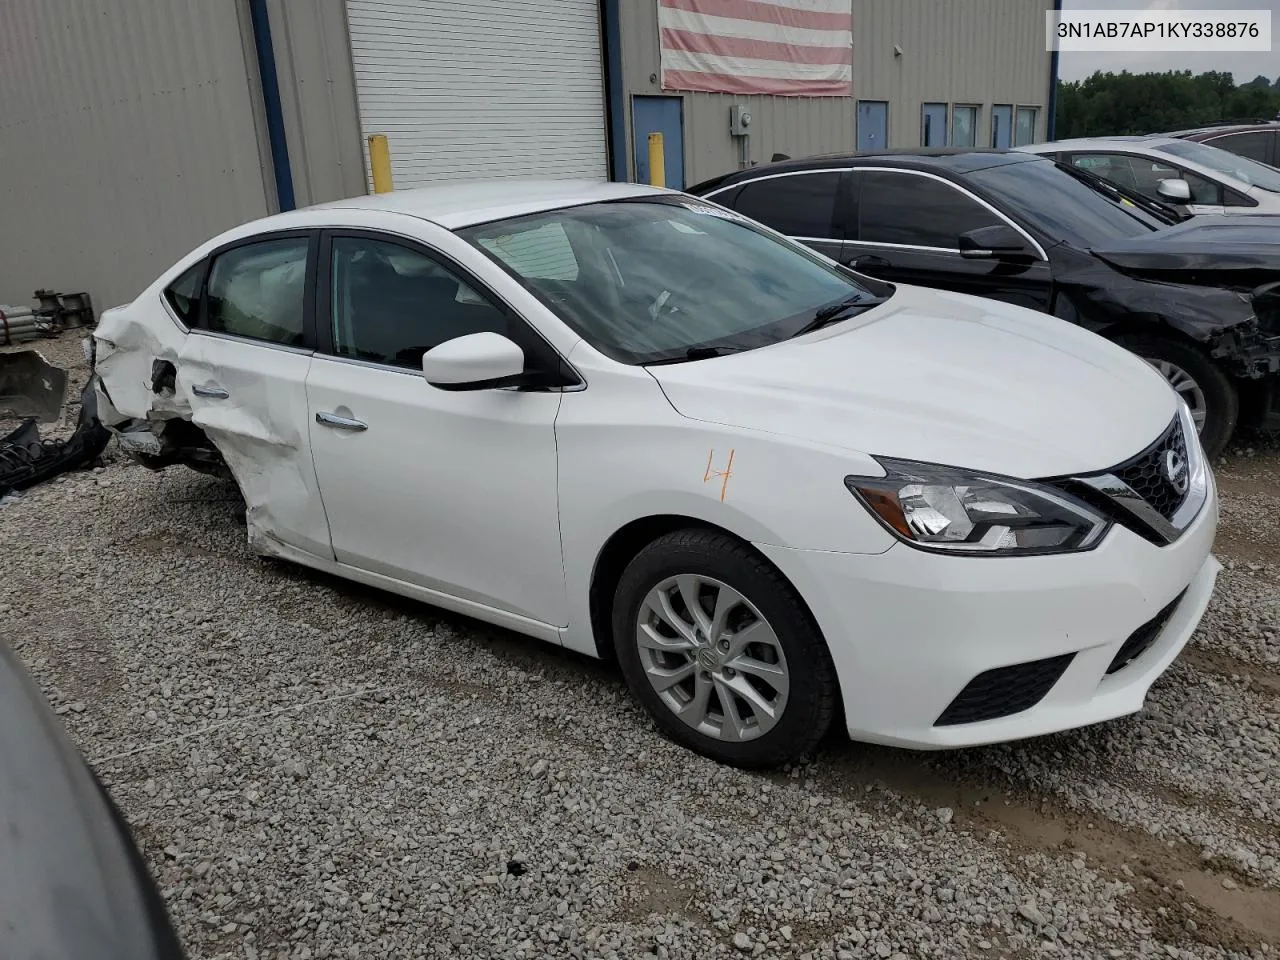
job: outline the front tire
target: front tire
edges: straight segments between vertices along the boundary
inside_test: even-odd
[[[1118,343],[1145,360],[1163,376],[1190,408],[1198,429],[1202,446],[1210,460],[1215,460],[1222,453],[1235,430],[1239,416],[1239,394],[1231,380],[1221,368],[1195,347],[1162,337],[1126,336],[1118,339]]]
[[[835,712],[837,689],[835,671],[825,641],[794,589],[768,562],[735,538],[709,530],[687,529],[665,535],[646,546],[625,568],[615,593],[612,624],[616,654],[629,687],[667,737],[713,760],[743,768],[768,768],[799,759],[813,749],[828,730]]]

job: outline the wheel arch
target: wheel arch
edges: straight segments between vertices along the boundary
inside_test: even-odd
[[[691,516],[671,513],[650,515],[633,519],[618,529],[607,539],[598,552],[592,569],[588,596],[591,632],[597,654],[603,660],[612,661],[616,659],[612,639],[612,604],[617,585],[628,563],[646,546],[666,534],[683,529],[699,529],[731,537],[772,567],[794,592],[804,610],[817,627],[817,620],[801,592],[789,578],[745,537],[718,524]]]

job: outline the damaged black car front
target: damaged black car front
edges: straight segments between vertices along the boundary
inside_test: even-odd
[[[1071,217],[1069,230],[1043,192],[1017,188],[1017,175],[1045,175],[1043,165],[1019,165],[999,169],[1001,199],[1044,239],[1054,281],[1048,311],[1124,345],[1156,367],[1190,407],[1209,456],[1219,456],[1240,425],[1280,429],[1280,217],[1257,216],[1181,218],[1136,202],[1086,172],[1054,164],[1057,170],[1110,200],[1134,220],[1132,231],[1100,230],[1092,234],[1087,218]]]

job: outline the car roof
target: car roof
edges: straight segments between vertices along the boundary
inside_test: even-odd
[[[844,166],[887,166],[908,169],[942,171],[962,173],[1038,159],[1033,155],[997,149],[963,148],[893,148],[889,149],[823,154],[756,165],[745,170],[734,171],[687,188],[691,193],[731,186],[736,183],[762,176]]]
[[[306,208],[312,210],[357,209],[403,214],[429,220],[448,229],[457,229],[486,222],[590,203],[675,192],[641,184],[611,182],[601,179],[576,178],[570,179],[496,178],[485,180],[461,180],[366,195],[323,203]]]
[[[1086,137],[1052,141],[1022,146],[1014,149],[1030,152],[1039,153],[1056,152],[1062,150],[1091,149],[1102,149],[1126,147],[1154,148],[1166,144],[1178,142],[1178,138],[1166,135],[1115,135],[1113,136]]]
[[[1280,132],[1280,124],[1275,121],[1262,121],[1255,123],[1243,123],[1210,125],[1171,132],[1169,136],[1183,139],[1216,137],[1227,134],[1246,132]]]

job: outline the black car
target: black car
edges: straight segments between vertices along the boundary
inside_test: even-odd
[[[0,642],[0,854],[0,955],[7,960],[183,960],[184,956],[160,896],[114,803],[70,742],[59,721],[5,643]]]
[[[1157,204],[1138,202],[1090,174],[1023,152],[936,149],[855,153],[776,162],[727,174],[688,190],[801,241],[854,270],[878,278],[994,298],[1062,317],[1126,346],[1158,368],[1190,406],[1208,454],[1218,456],[1241,420],[1280,422],[1280,225],[1271,217],[1200,217],[1180,223]]]

